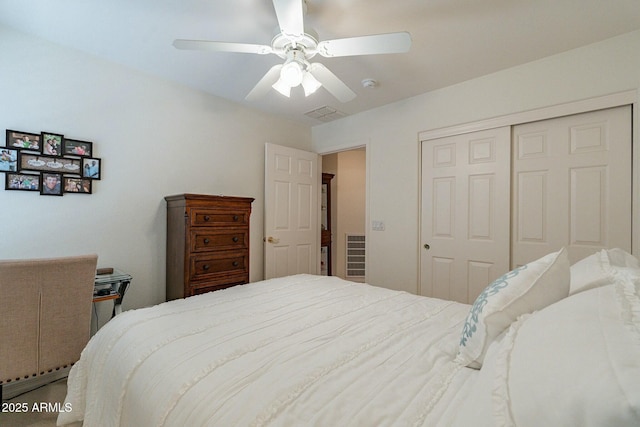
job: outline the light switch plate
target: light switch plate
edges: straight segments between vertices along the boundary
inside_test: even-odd
[[[377,231],[384,231],[385,229],[385,225],[384,221],[377,220],[373,220],[375,221],[372,221],[372,230]]]

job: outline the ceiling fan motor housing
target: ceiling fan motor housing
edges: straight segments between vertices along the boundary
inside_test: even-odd
[[[295,37],[287,35],[283,33],[278,33],[272,40],[271,45],[273,53],[274,53],[282,58],[287,58],[287,52],[291,50],[299,49],[301,48],[306,59],[310,59],[316,55],[318,43],[317,36],[313,30],[309,29],[301,36],[297,36]]]

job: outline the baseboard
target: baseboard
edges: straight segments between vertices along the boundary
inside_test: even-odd
[[[32,378],[25,379],[14,382],[6,383],[2,385],[2,400],[7,400],[38,388],[63,378],[67,377],[70,369],[70,367],[62,368],[56,371]]]

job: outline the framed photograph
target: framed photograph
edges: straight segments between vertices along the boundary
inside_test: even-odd
[[[30,191],[40,191],[41,181],[41,175],[39,174],[5,173],[5,190]]]
[[[60,134],[50,133],[46,132],[42,132],[41,135],[42,153],[46,155],[57,156],[61,156],[63,147],[64,136]]]
[[[92,194],[92,180],[87,178],[83,178],[63,177],[64,193]]]
[[[82,177],[97,180],[101,180],[101,159],[97,158],[82,158]]]
[[[16,149],[27,150],[32,151],[41,152],[41,135],[37,134],[19,131],[11,130],[6,130],[6,146]]]
[[[6,147],[0,147],[0,172],[18,172],[18,156],[19,150]]]
[[[68,155],[86,157],[92,157],[92,142],[76,140],[68,139],[64,139],[63,146],[63,154]]]
[[[21,152],[19,161],[20,171],[53,172],[80,175],[81,169],[81,159],[57,157],[38,154],[39,155]]]
[[[62,174],[58,173],[43,172],[41,180],[42,182],[40,193],[42,195],[49,195],[62,196]]]

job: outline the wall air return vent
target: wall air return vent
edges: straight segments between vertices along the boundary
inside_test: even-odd
[[[366,270],[366,248],[365,235],[359,234],[346,234],[346,277],[350,279],[364,279]]]

